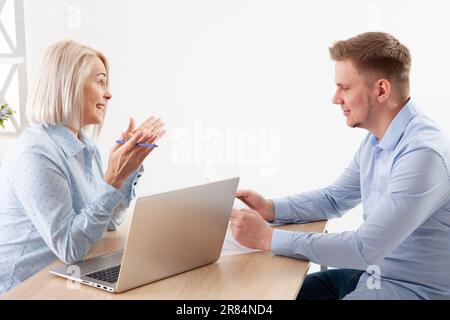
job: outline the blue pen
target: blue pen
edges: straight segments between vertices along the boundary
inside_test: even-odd
[[[138,143],[137,142],[136,146],[145,147],[154,148],[159,146],[155,144]],[[127,142],[123,140],[116,140],[116,143],[119,144],[124,144]]]

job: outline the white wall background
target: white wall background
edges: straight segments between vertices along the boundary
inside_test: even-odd
[[[111,90],[113,95],[102,134],[98,143],[105,160],[114,140],[127,126],[129,117],[134,116],[139,123],[152,114],[165,119],[169,133],[160,143],[160,147],[146,162],[146,174],[139,187],[140,194],[150,194],[204,182],[208,179],[241,176],[241,188],[254,188],[269,197],[281,196],[327,185],[335,179],[351,159],[365,133],[363,130],[347,128],[339,108],[331,104],[334,87],[334,65],[329,59],[328,48],[335,40],[344,39],[365,31],[385,31],[393,34],[409,47],[413,55],[412,96],[426,112],[445,128],[450,129],[450,111],[447,99],[450,69],[450,20],[447,16],[450,8],[449,1],[360,1],[333,1],[191,0],[152,1],[146,0],[25,0],[25,14],[29,75],[32,80],[38,62],[46,48],[57,40],[71,38],[99,49],[109,57],[111,65]],[[361,222],[360,207],[341,219],[331,223],[329,231],[355,229]],[[0,136],[0,159],[13,141]]]

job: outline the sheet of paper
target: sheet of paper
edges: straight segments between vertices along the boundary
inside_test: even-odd
[[[240,209],[249,209],[249,207],[241,200],[237,198],[234,198],[233,208]]]

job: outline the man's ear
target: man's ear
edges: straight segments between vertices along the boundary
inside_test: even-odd
[[[386,79],[380,79],[375,83],[376,97],[378,102],[380,103],[384,103],[389,97],[391,93],[391,86],[390,82]]]

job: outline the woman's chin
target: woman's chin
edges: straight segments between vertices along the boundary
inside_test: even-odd
[[[93,120],[94,123],[92,124],[96,125],[101,124],[104,120],[104,115],[103,111],[100,115],[100,113],[97,113],[95,118]]]
[[[99,125],[103,123],[103,119],[97,118],[95,119],[91,119],[93,120],[86,122],[88,123],[84,123],[84,126],[95,125]]]

